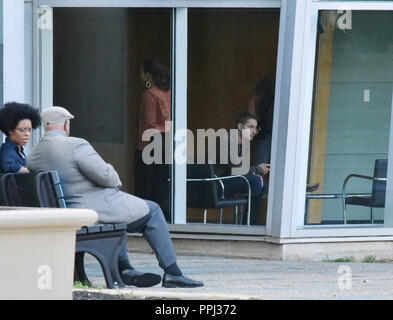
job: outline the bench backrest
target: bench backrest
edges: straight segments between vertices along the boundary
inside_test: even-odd
[[[61,187],[59,179],[56,171],[50,171],[46,172],[26,173],[10,173],[2,175],[1,180],[1,190],[2,192],[4,205],[9,206],[36,207],[46,207],[65,208],[64,196]]]
[[[66,208],[66,206],[64,198],[64,194],[61,186],[59,177],[56,171],[50,171],[48,172],[41,172],[37,173],[36,180],[36,190],[39,203],[41,207],[45,207]]]

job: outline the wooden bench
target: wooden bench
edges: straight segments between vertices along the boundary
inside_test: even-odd
[[[84,254],[88,253],[94,256],[100,263],[105,279],[108,288],[123,287],[124,283],[121,279],[118,268],[118,260],[121,249],[125,246],[126,240],[126,224],[96,224],[83,227],[76,232],[76,247],[74,280],[84,283],[88,280],[85,272],[84,263]],[[0,205],[9,206],[66,208],[64,196],[59,178],[56,171],[46,171],[48,172],[24,173],[12,173],[2,174],[0,178]]]

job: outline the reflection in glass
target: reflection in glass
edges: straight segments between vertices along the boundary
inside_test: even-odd
[[[347,200],[347,206],[343,201],[343,185],[346,178],[351,174],[373,177],[375,172],[376,160],[388,158],[388,151],[392,102],[393,72],[393,39],[391,31],[393,12],[335,11],[321,11],[319,17],[314,85],[314,95],[312,113],[307,184],[319,184],[318,190],[307,193],[305,220],[305,224],[336,223],[344,223],[344,208],[346,223],[382,223],[384,218],[384,183],[374,187],[378,194],[378,201],[370,196],[373,189],[373,179],[361,177],[352,177],[346,182],[344,192],[347,198],[350,194],[363,197],[354,202]],[[373,208],[369,206],[371,199],[374,203]]]
[[[188,24],[188,92],[187,125],[196,138],[198,129],[219,131],[232,129],[236,128],[235,117],[243,111],[253,111],[259,113],[258,100],[262,100],[266,92],[270,92],[262,79],[274,79],[274,74],[276,67],[279,21],[279,9],[189,9]],[[209,208],[206,218],[206,223],[214,223],[233,224],[241,221],[241,213],[232,207],[221,211]],[[187,222],[204,222],[203,207],[194,208],[199,204],[192,204],[188,201],[187,216]],[[257,220],[256,225],[264,225],[266,220],[267,198],[265,194]],[[197,159],[198,151],[195,145],[187,145]],[[268,142],[266,160],[260,162],[270,162],[270,146]],[[272,108],[266,108],[268,116],[272,119]],[[274,88],[274,81],[267,81],[268,84]],[[275,97],[269,97],[266,101],[272,102]],[[219,191],[222,183],[217,182]],[[253,102],[254,110],[249,109]],[[265,185],[269,184],[266,175]],[[206,141],[206,150],[209,142]],[[189,188],[188,195],[192,192]]]

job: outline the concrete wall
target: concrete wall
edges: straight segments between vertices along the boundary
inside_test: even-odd
[[[280,243],[279,239],[267,237],[249,237],[223,236],[195,235],[191,238],[189,235],[171,234],[172,239],[175,249],[178,254],[206,255],[216,256],[253,258],[271,260],[298,261],[332,261],[336,259],[348,258],[353,261],[362,262],[367,256],[373,256],[378,261],[393,261],[393,241],[388,237],[373,240],[359,239],[352,239],[348,237],[345,239],[334,239],[326,241],[326,239],[296,239],[295,242]],[[128,234],[127,247],[129,251],[153,253],[147,242],[141,235],[133,234]]]

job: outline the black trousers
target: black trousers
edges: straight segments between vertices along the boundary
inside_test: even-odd
[[[166,221],[170,222],[171,218],[170,209],[170,187],[169,180],[170,166],[166,164],[150,164],[148,165],[143,162],[142,155],[142,151],[135,149],[134,176],[134,185],[135,195],[143,199],[154,201],[161,207]],[[165,150],[163,150],[163,154],[165,154]]]

